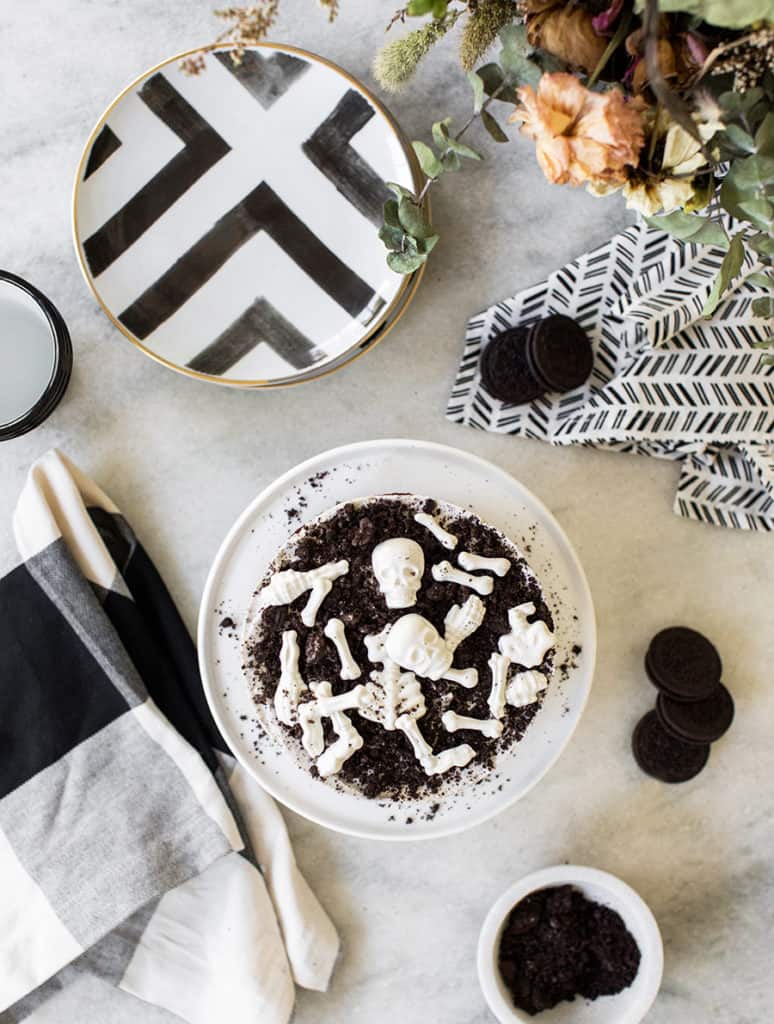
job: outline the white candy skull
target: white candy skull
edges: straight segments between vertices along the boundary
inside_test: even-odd
[[[394,538],[382,542],[375,547],[372,553],[372,566],[380,588],[385,597],[388,608],[395,609],[411,607],[416,603],[416,595],[420,588],[425,566],[424,553],[419,544],[408,538]]]
[[[386,640],[386,652],[390,659],[405,669],[432,680],[440,680],[449,669],[454,656],[446,641],[429,621],[420,615],[412,613],[402,616],[392,627]]]

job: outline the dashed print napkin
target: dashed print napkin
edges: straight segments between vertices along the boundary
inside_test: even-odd
[[[493,306],[469,321],[463,357],[448,403],[447,418],[476,428],[540,439],[555,444],[582,444],[682,461],[681,474],[674,505],[677,515],[726,527],[756,530],[774,530],[774,367],[766,366],[754,344],[771,334],[771,322],[752,316],[751,302],[764,292],[742,278],[758,267],[749,255],[740,282],[707,321],[700,314],[724,254],[718,249],[683,244],[640,223],[550,275],[547,280]],[[549,394],[523,407],[496,401],[482,388],[478,368],[481,351],[496,334],[516,324],[528,323],[555,312],[574,317],[588,331],[594,350],[594,369],[587,384],[563,396]]]

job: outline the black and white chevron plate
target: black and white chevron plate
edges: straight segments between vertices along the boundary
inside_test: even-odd
[[[104,310],[127,337],[159,362],[190,375],[236,386],[275,386],[308,380],[343,365],[381,337],[404,309],[418,282],[390,272],[377,233],[388,180],[416,189],[416,169],[408,148],[390,116],[363,87],[335,66],[307,52],[267,44],[247,50],[237,63],[229,47],[208,52],[199,75],[186,75],[177,56],[154,68],[122,92],[99,121],[86,146],[76,177],[73,214],[77,252],[85,277]]]

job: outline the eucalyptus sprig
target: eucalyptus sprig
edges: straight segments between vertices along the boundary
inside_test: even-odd
[[[425,200],[430,189],[445,173],[460,171],[464,160],[483,160],[482,154],[461,140],[477,119],[496,143],[509,142],[508,136],[489,109],[494,100],[517,103],[517,85],[536,82],[543,70],[527,40],[524,25],[506,25],[499,34],[502,45],[499,60],[467,73],[473,94],[472,114],[457,132],[451,132],[452,119],[448,117],[434,123],[431,132],[433,145],[421,140],[413,140],[412,147],[426,180],[416,194],[396,183],[386,183],[395,196],[384,203],[384,222],[378,235],[388,250],[387,263],[392,270],[402,274],[411,274],[423,264],[440,239],[427,216]]]

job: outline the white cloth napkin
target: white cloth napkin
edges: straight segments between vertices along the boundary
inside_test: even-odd
[[[22,563],[0,582],[0,1023],[18,1022],[81,972],[91,972],[193,1024],[287,1024],[294,1005],[294,984],[325,990],[340,947],[332,924],[298,870],[282,817],[273,801],[229,754],[208,712],[198,675],[194,647],[159,575],[111,499],[55,450],[32,466],[13,521]]]
[[[447,407],[447,418],[476,428],[536,438],[555,444],[581,444],[681,460],[681,474],[674,505],[676,514],[722,526],[756,530],[774,530],[774,367],[764,365],[760,352],[750,346],[771,334],[772,323],[752,316],[751,302],[763,290],[740,280],[709,321],[700,314],[723,256],[721,250],[682,244],[640,223],[550,275],[547,280],[491,307],[469,321],[463,356]],[[588,331],[594,350],[594,370],[587,384],[566,395],[549,394],[523,407],[497,402],[482,388],[478,368],[481,350],[496,334],[509,327],[530,322],[553,312],[572,316]],[[744,274],[760,268],[748,255]]]

